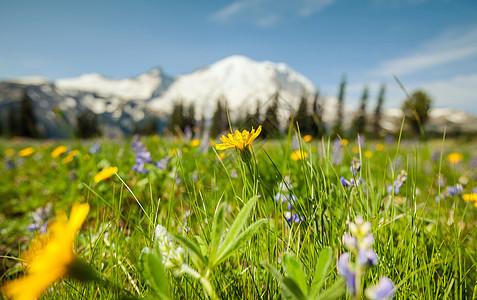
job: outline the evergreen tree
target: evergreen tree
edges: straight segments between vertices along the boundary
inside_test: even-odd
[[[366,106],[368,98],[368,88],[369,87],[365,86],[363,92],[363,94],[361,98],[360,104],[354,124],[354,131],[355,129],[354,135],[358,134],[363,135],[367,134],[366,133]]]
[[[321,138],[324,134],[324,129],[322,124],[323,112],[322,106],[319,100],[319,91],[317,90],[314,95],[312,110],[313,127],[312,128],[312,135],[316,137]]]
[[[278,118],[278,108],[279,92],[276,92],[273,96],[272,104],[267,108],[264,118],[263,122],[261,122],[262,126],[262,134],[264,138],[269,137],[274,138],[279,136],[280,130],[280,126]]]
[[[420,133],[422,138],[425,138],[423,127],[428,119],[428,113],[431,106],[432,101],[430,97],[426,93],[422,91],[415,91],[411,96],[411,97],[404,102],[402,109],[407,121],[410,125],[415,135]]]
[[[295,114],[294,121],[294,125],[298,124],[300,131],[302,135],[308,134],[312,134],[313,128],[313,123],[314,123],[312,115],[308,112],[308,104],[306,92],[304,91],[302,94],[300,102],[298,109]]]
[[[380,135],[381,129],[380,123],[382,116],[382,107],[384,102],[385,90],[385,84],[381,84],[380,90],[379,92],[377,104],[375,109],[374,120],[373,130],[376,137]]]
[[[228,123],[227,114],[225,108],[222,104],[222,100],[218,98],[216,109],[213,115],[212,119],[212,123],[210,129],[210,136],[212,137],[216,137],[220,134],[225,131],[229,128]]]
[[[169,123],[169,129],[172,133],[176,132],[176,128],[178,127],[179,129],[183,131],[185,127],[184,120],[185,122],[184,113],[184,107],[182,101],[179,101],[174,104],[173,110]]]
[[[77,123],[76,136],[79,138],[89,138],[102,135],[99,129],[99,125],[97,117],[97,115],[93,113],[93,112],[89,110],[86,110],[77,116]]]
[[[188,107],[187,113],[184,119],[184,128],[187,127],[193,128],[196,126],[195,111],[195,106],[194,102],[191,102],[191,103]]]
[[[333,136],[338,134],[342,135],[343,112],[343,111],[346,82],[346,74],[343,74],[339,90],[338,97],[338,105],[337,110],[336,121],[335,125],[333,129]]]
[[[36,119],[33,112],[33,101],[29,96],[26,91],[23,91],[23,95],[20,101],[20,121],[18,125],[19,129],[18,136],[24,136],[29,137],[38,138],[38,132],[36,126]]]

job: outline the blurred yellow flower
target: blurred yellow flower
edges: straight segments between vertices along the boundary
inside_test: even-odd
[[[201,141],[197,139],[193,139],[190,143],[191,148],[192,147],[196,147],[200,145],[201,143]]]
[[[156,142],[160,140],[158,135],[154,135],[152,138],[152,140]]]
[[[97,183],[101,181],[110,177],[116,173],[117,173],[118,169],[117,167],[109,167],[102,170],[96,175],[95,174],[94,181]]]
[[[461,197],[467,202],[476,202],[477,204],[477,193],[467,193],[469,194],[465,194]]]
[[[187,147],[183,147],[182,150],[182,152],[186,153],[189,152],[189,148]]]
[[[368,151],[365,151],[364,155],[366,158],[370,158],[374,155],[373,154],[371,151],[367,150]]]
[[[379,151],[383,151],[385,148],[386,147],[382,144],[380,143],[376,145],[376,150]]]
[[[222,160],[225,158],[226,154],[225,152],[221,152],[219,155],[219,158]]]
[[[359,154],[359,148],[356,146],[355,145],[352,149],[352,152],[357,154],[358,152]]]
[[[295,161],[301,160],[306,158],[309,155],[305,152],[300,150],[296,150],[291,153],[291,159],[293,159]]]
[[[68,153],[68,155],[64,158],[63,158],[62,162],[65,163],[69,163],[73,160],[74,156],[78,155],[80,153],[79,150],[73,150]]]
[[[67,147],[63,145],[61,145],[57,147],[52,151],[51,156],[52,158],[56,158],[58,157],[67,151]]]
[[[453,152],[448,155],[448,158],[451,163],[457,163],[461,160],[463,159],[463,155],[461,153]]]
[[[347,146],[349,143],[350,142],[346,139],[342,139],[341,141],[341,145],[343,146]]]
[[[303,136],[303,141],[307,143],[311,141],[312,141],[313,137],[310,135],[307,135]]]
[[[33,152],[34,154],[34,148],[30,147],[23,149],[18,152],[18,155],[21,157],[27,157],[31,155]]]
[[[74,261],[73,245],[78,231],[81,227],[88,213],[90,208],[89,204],[73,204],[69,221],[64,212],[60,211],[57,215],[56,221],[51,224],[49,228],[50,232],[35,238],[27,252],[22,257],[28,265],[26,276],[6,283],[2,288],[2,291],[6,297],[11,297],[15,299],[34,299],[39,298],[43,291],[45,290],[56,281],[67,274],[69,265]]]
[[[7,157],[11,157],[11,156],[15,155],[15,150],[10,148],[5,150],[5,154]]]
[[[246,130],[241,131],[240,133],[237,129],[234,134],[229,133],[227,136],[223,135],[220,139],[224,144],[216,144],[215,146],[217,150],[223,150],[229,148],[234,147],[240,150],[243,150],[249,146],[258,136],[263,128],[260,124],[256,131],[252,128],[250,132]]]

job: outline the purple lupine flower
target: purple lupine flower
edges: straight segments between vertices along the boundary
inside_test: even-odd
[[[350,181],[346,180],[345,177],[341,176],[340,179],[341,184],[345,187],[350,187],[352,185]]]
[[[367,288],[365,292],[366,296],[368,299],[377,300],[384,300],[391,299],[394,297],[395,291],[395,287],[392,281],[388,277],[384,276],[382,276],[376,285],[371,287]]]
[[[48,220],[52,215],[52,205],[53,204],[49,203],[44,207],[40,207],[36,209],[32,213],[32,223],[28,226],[28,230],[30,231],[34,231],[39,230],[42,234],[46,233],[46,231],[48,227]]]
[[[338,165],[340,165],[342,161],[343,155],[342,143],[340,139],[338,139],[338,138],[334,140],[333,145],[333,151],[332,160],[333,164]]]
[[[285,211],[284,215],[285,219],[289,225],[292,223],[299,223],[302,221],[304,221],[304,216],[301,216],[296,213],[292,213],[291,211]]]
[[[394,139],[393,135],[391,134],[387,134],[385,138],[386,145],[387,143],[388,145],[393,143]]]
[[[349,234],[350,233],[345,232],[342,238],[345,245],[349,250],[354,251],[358,248],[358,244],[357,239]]]
[[[90,148],[89,151],[90,154],[95,154],[99,152],[101,147],[99,143],[96,140]]]
[[[9,158],[7,158],[4,165],[4,170],[12,170],[16,168],[16,165],[13,159]]]
[[[338,260],[337,267],[339,275],[345,278],[348,291],[349,295],[354,295],[356,290],[355,287],[355,276],[356,276],[353,270],[351,269],[350,264],[350,255],[347,251],[340,256]]]
[[[275,201],[279,202],[281,204],[285,204],[287,201],[286,195],[280,192],[278,193],[274,196]]]
[[[167,156],[165,157],[159,161],[157,161],[154,163],[156,167],[160,169],[165,170],[167,169],[167,165],[171,159],[171,157],[169,156]]]
[[[462,193],[463,191],[463,186],[460,184],[456,184],[455,186],[451,186],[447,188],[447,193],[452,196],[458,195]]]
[[[367,248],[369,249],[360,249],[358,253],[357,260],[358,264],[362,266],[373,267],[371,266],[376,266],[379,262],[377,255],[374,250]]]
[[[234,167],[231,171],[231,175],[230,173],[231,178],[238,178],[238,174],[235,168]]]
[[[360,160],[355,157],[354,157],[352,161],[351,160],[351,165],[350,170],[355,177],[360,170],[361,168],[361,165]]]

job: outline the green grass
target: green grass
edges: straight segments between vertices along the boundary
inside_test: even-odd
[[[220,203],[225,203],[225,228],[230,228],[238,213],[251,198],[258,196],[257,203],[246,221],[246,227],[263,218],[267,222],[231,256],[211,270],[209,280],[218,297],[225,299],[281,299],[281,285],[263,264],[268,263],[284,275],[282,259],[285,252],[291,253],[301,264],[310,285],[320,251],[328,246],[333,249],[333,262],[324,284],[327,289],[339,278],[335,263],[340,254],[347,251],[341,238],[345,232],[349,232],[348,223],[360,215],[371,223],[375,241],[372,247],[379,257],[379,265],[369,270],[363,278],[363,288],[375,284],[382,275],[389,277],[397,286],[395,299],[471,299],[477,297],[476,280],[477,235],[476,230],[477,207],[458,196],[446,195],[446,187],[456,185],[462,176],[469,178],[463,193],[469,193],[476,187],[477,169],[469,164],[476,157],[477,141],[435,140],[426,143],[407,141],[388,145],[381,141],[369,141],[355,154],[353,142],[343,148],[343,158],[340,164],[333,163],[333,141],[325,140],[298,143],[309,156],[300,162],[289,159],[293,148],[291,138],[280,140],[256,140],[253,144],[254,159],[249,170],[236,150],[214,151],[212,145],[203,150],[177,138],[141,137],[141,141],[146,145],[156,161],[171,155],[166,171],[150,165],[148,174],[140,174],[132,170],[135,156],[129,141],[99,140],[102,149],[96,154],[87,153],[93,141],[42,142],[26,140],[2,140],[0,144],[0,167],[4,167],[8,159],[14,159],[15,169],[3,170],[0,188],[0,245],[2,283],[21,276],[24,271],[18,259],[36,233],[28,231],[33,210],[52,202],[54,209],[69,211],[74,202],[89,202],[91,210],[78,236],[76,255],[91,264],[102,278],[130,294],[96,283],[81,283],[67,277],[58,281],[44,295],[45,299],[104,299],[117,298],[119,294],[152,298],[156,295],[136,268],[143,247],[154,248],[154,228],[160,223],[172,234],[179,234],[194,242],[202,239],[206,248],[211,243],[214,218]],[[201,283],[189,275],[175,276],[168,271],[168,282],[173,299],[206,299]],[[291,193],[298,198],[294,208],[303,218],[302,222],[289,225],[283,217],[287,207],[273,200],[284,178],[289,178],[292,186]],[[358,174],[364,181],[359,187],[346,188],[341,185],[339,177],[351,178],[350,163],[353,157],[361,158],[362,169]],[[61,162],[67,154],[53,159],[50,154],[61,143],[80,152],[71,163]],[[407,171],[407,181],[396,196],[390,195],[386,189],[403,169]],[[100,170],[109,166],[118,166],[118,174],[96,184],[92,179]],[[28,146],[35,147],[35,154],[20,159],[17,154],[7,159],[5,150],[10,148],[17,151]],[[452,152],[462,152],[464,159],[456,164],[449,163],[447,155]],[[446,180],[446,186],[439,187],[436,179],[439,171]],[[187,263],[195,270],[190,252],[185,249]],[[384,150],[376,151],[377,143],[384,144]],[[371,151],[373,157],[365,158],[365,151]],[[225,153],[225,158],[219,159],[220,153]]]

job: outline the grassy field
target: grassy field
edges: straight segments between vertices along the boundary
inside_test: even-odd
[[[251,153],[234,149],[214,150],[215,141],[160,137],[154,136],[130,140],[62,141],[2,140],[0,144],[1,171],[0,198],[0,245],[2,285],[27,274],[25,252],[40,233],[51,231],[56,212],[63,209],[69,217],[74,203],[89,203],[90,210],[80,228],[74,244],[75,257],[95,270],[93,275],[75,279],[80,274],[68,268],[70,275],[59,279],[41,295],[46,299],[172,298],[177,299],[276,299],[387,298],[373,292],[372,287],[384,276],[393,281],[395,299],[475,299],[477,295],[477,239],[476,227],[477,207],[474,203],[477,173],[477,141],[433,140],[429,142],[368,140],[358,146],[356,141],[298,139],[291,135],[280,140],[255,139]],[[95,175],[109,167],[117,167],[117,172],[95,183]],[[369,254],[363,263],[360,250]],[[346,262],[345,252],[350,253],[351,260]]]

